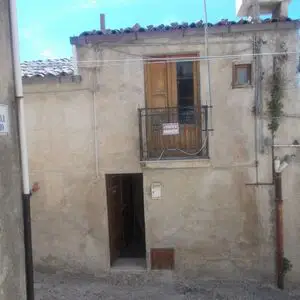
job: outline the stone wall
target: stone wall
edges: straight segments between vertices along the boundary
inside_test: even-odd
[[[1,205],[0,214],[0,300],[26,300],[25,274],[24,253],[23,230],[23,225],[21,199],[21,186],[20,167],[17,130],[16,105],[14,97],[14,86],[11,47],[11,41],[9,19],[9,0],[0,0],[0,54],[2,65],[1,65],[0,88],[0,104],[8,105],[9,119],[9,134],[4,136],[0,136],[0,201]]]

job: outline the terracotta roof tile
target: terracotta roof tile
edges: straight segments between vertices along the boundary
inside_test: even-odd
[[[71,75],[74,73],[74,69],[72,64],[72,60],[67,58],[64,58],[60,59],[53,59],[41,60],[29,61],[25,61],[21,63],[22,77],[26,77],[28,78],[38,76],[36,77],[57,76]]]
[[[98,30],[86,31],[82,32],[79,36],[101,35],[122,35],[127,33],[138,32],[154,32],[152,31],[160,32],[164,32],[187,28],[203,28],[206,24],[201,20],[199,21],[190,23],[184,22],[180,24],[175,22],[168,25],[161,24],[160,26],[149,25],[145,27],[142,27],[138,24],[136,24],[132,27],[117,29],[112,30],[108,29],[104,32]],[[214,24],[208,22],[208,27],[223,26],[231,26],[237,24],[251,24],[251,21],[246,20],[242,19],[239,21],[230,21],[227,19],[223,19],[218,22]],[[260,21],[263,23],[286,22],[293,21],[292,19],[288,18],[283,18],[279,19],[266,19]]]

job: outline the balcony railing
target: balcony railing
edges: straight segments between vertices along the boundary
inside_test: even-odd
[[[212,131],[208,127],[208,110],[212,108],[209,106],[190,106],[187,107],[153,108],[147,108],[139,109],[140,150],[141,161],[152,160],[194,158],[209,158],[209,131]]]

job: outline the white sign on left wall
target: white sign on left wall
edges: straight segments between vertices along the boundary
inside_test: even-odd
[[[7,135],[8,135],[9,131],[9,120],[8,105],[6,105],[0,104],[0,136]]]

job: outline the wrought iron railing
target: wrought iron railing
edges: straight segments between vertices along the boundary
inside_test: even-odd
[[[188,106],[186,107],[150,108],[139,109],[140,152],[140,156],[141,161],[150,160],[187,158],[209,158],[209,133],[212,129],[208,129],[208,110],[212,108],[209,106]]]

